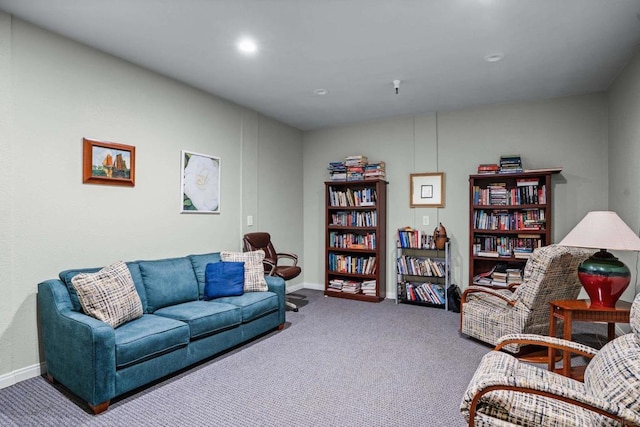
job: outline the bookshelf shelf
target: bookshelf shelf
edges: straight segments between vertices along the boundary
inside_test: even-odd
[[[469,176],[469,284],[486,284],[478,282],[478,277],[491,271],[497,265],[507,268],[523,268],[528,258],[527,255],[536,247],[545,246],[551,243],[552,220],[552,174],[560,172],[560,168],[533,172],[494,174],[477,174]],[[500,284],[495,287],[505,287]]]
[[[451,266],[450,243],[446,242],[444,250],[409,247],[403,246],[402,239],[396,238],[396,303],[401,303],[448,309],[448,289],[451,283]],[[413,229],[413,234],[419,231]]]
[[[335,297],[372,302],[380,302],[386,297],[386,196],[387,182],[379,179],[353,181],[325,181],[325,204],[326,208],[325,223],[325,296]]]

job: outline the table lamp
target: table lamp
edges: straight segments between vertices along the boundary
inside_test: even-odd
[[[640,237],[624,223],[620,217],[614,211],[592,211],[587,214],[566,236],[558,245],[598,249],[600,250],[581,263],[578,269],[578,277],[590,298],[592,307],[615,307],[616,302],[629,285],[631,276],[629,268],[606,250],[633,251],[640,251]]]

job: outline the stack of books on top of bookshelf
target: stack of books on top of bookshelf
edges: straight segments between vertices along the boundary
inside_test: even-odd
[[[368,162],[367,156],[357,155],[346,157],[344,162],[346,167],[346,180],[350,181],[364,180],[364,169]]]
[[[522,173],[523,171],[521,159],[520,155],[501,155],[500,158],[500,173]]]
[[[385,163],[384,161],[380,161],[376,162],[371,162],[364,166],[364,179],[385,179],[386,172]]]
[[[346,180],[347,174],[347,170],[345,165],[343,161],[334,161],[330,162],[328,168],[331,180],[334,181],[342,181]]]
[[[368,157],[361,155],[347,156],[343,161],[333,161],[329,163],[328,170],[332,181],[353,181],[362,180],[385,179],[386,173],[385,161],[368,162]]]
[[[500,167],[498,164],[494,163],[489,163],[491,164],[479,164],[477,169],[477,173],[480,174],[495,174],[499,172],[500,171]]]

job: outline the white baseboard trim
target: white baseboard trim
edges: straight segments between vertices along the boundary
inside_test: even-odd
[[[42,375],[46,372],[46,363],[42,363],[38,364],[19,369],[10,373],[6,374],[0,376],[0,389],[8,387],[22,381]]]
[[[308,289],[324,291],[324,289],[325,289],[323,284],[307,283],[302,284],[304,285],[303,288]]]

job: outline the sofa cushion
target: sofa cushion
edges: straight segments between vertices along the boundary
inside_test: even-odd
[[[175,258],[150,261],[138,261],[139,266],[146,293],[147,299],[148,310],[151,314],[158,309],[164,307],[189,301],[193,301],[198,299],[198,283],[190,260],[185,257],[180,258]]]
[[[93,268],[71,269],[60,272],[59,275],[60,280],[66,285],[69,293],[73,308],[76,311],[83,311],[76,291],[72,284],[72,279],[77,275],[83,273],[94,273],[100,270],[100,266]],[[147,307],[145,291],[139,267],[136,262],[128,262],[126,263],[141,301],[144,311],[146,312]]]
[[[216,298],[230,296],[241,296],[244,292],[244,262],[217,262],[206,265],[205,278],[205,291],[204,300],[210,300]]]
[[[278,310],[278,299],[276,294],[272,292],[252,292],[236,297],[227,297],[219,298],[214,301],[217,303],[225,303],[235,305],[241,309],[243,323],[249,322],[260,317]]]
[[[220,262],[221,260],[220,253],[216,252],[217,253],[197,254],[187,256],[191,261],[198,282],[199,290],[199,297],[201,300],[204,296],[205,279],[205,275],[206,265],[211,263]]]
[[[242,324],[241,310],[236,306],[231,304],[219,303],[217,301],[204,301],[200,300],[174,305],[157,310],[154,314],[160,316],[178,320],[187,324],[190,329],[190,337],[193,339],[209,335],[218,331],[230,328]]]
[[[114,328],[143,315],[143,308],[127,265],[121,260],[94,273],[81,273],[72,277],[72,284],[77,293],[81,305],[85,313],[108,324]]]
[[[141,317],[125,324],[115,330],[116,367],[120,368],[138,363],[187,345],[189,341],[189,328],[186,323],[165,317],[151,314],[145,314]]]
[[[263,250],[242,252],[236,252],[222,251],[220,254],[223,262],[245,262],[245,283],[244,288],[245,292],[267,291],[268,287],[264,277],[264,269],[263,262],[265,254]]]

